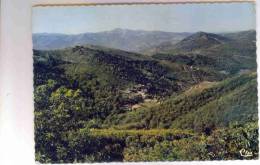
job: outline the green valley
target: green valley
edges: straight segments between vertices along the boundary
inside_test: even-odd
[[[54,47],[48,50],[42,45],[44,49],[34,50],[34,90],[35,112],[35,144],[36,160],[42,163],[62,163],[142,161],[206,160],[258,159],[258,120],[256,56],[255,31],[249,31],[215,34],[206,32],[174,34],[159,32],[142,33],[145,38],[140,38],[138,30],[137,38],[132,39],[129,33],[131,44],[135,45],[132,49],[128,47],[123,50],[124,46],[120,45],[120,40],[110,44],[121,49],[116,49],[111,46],[96,43],[78,44],[75,38],[70,40],[67,38],[62,42],[65,46],[55,42],[59,48]],[[151,36],[156,36],[160,39],[160,43],[147,44]],[[138,47],[137,41],[144,42],[144,47]],[[110,38],[111,33],[106,32],[104,37]],[[39,37],[37,43],[46,43],[45,38],[41,42]],[[250,152],[250,156],[243,155]]]

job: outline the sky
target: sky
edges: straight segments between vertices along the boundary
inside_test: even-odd
[[[88,32],[93,32],[108,31],[117,28],[139,30],[147,30],[151,31],[155,30],[173,32],[195,32],[199,31],[212,32],[230,32],[255,29],[256,25],[255,10],[255,5],[252,3],[218,3],[214,4],[174,4],[160,5],[156,4],[152,5],[112,5],[90,6],[81,6],[77,7],[73,6],[68,7],[33,7],[33,33],[53,33],[76,34]]]

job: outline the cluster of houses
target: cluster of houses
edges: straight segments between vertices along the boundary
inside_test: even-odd
[[[128,99],[128,100],[124,106],[124,108],[126,108],[130,110],[134,110],[140,107],[141,105],[139,104],[146,102],[153,101],[152,97],[148,94],[148,91],[145,85],[139,84],[137,85],[136,85],[131,88],[129,88],[123,91],[124,95],[126,95]]]

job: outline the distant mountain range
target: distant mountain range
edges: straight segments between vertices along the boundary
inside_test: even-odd
[[[41,33],[37,34],[33,34],[33,45],[34,49],[41,50],[47,50],[60,49],[73,46],[80,45],[87,45],[85,44],[98,45],[128,51],[137,52],[141,52],[150,48],[155,47],[163,43],[168,42],[172,44],[176,43],[188,36],[192,33],[176,33],[172,32],[152,31],[135,30],[123,29],[118,28],[111,31],[107,31],[94,33],[86,33],[74,35],[58,34]]]
[[[96,33],[87,33],[75,35],[53,34],[34,34],[33,36],[34,50],[51,50],[62,49],[70,47],[90,45],[94,45],[102,50],[107,48],[139,53],[139,54],[152,56],[152,59],[168,61],[179,64],[184,64],[190,66],[205,67],[213,69],[213,70],[222,71],[226,73],[236,73],[242,69],[251,69],[256,67],[255,57],[256,45],[255,47],[256,36],[256,32],[253,30],[239,32],[216,34],[203,32],[191,33],[178,33],[155,31],[127,30],[129,29],[113,29],[115,30]],[[130,57],[134,53],[129,53]]]
[[[153,31],[136,30],[122,29],[118,28],[113,30],[93,33],[86,33],[71,35],[64,34],[46,33],[37,33],[33,34],[33,48],[36,50],[50,50],[61,49],[74,46],[81,45],[97,45],[126,51],[142,53],[151,55],[157,52],[165,52],[175,49],[195,49],[202,45],[203,48],[213,45],[217,45],[221,43],[225,42],[229,40],[244,41],[244,43],[248,43],[256,36],[256,32],[252,30],[230,33],[224,33],[216,34],[203,32],[193,33],[184,32],[182,33],[173,32]]]

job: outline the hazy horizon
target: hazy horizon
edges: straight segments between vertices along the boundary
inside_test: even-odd
[[[218,34],[223,33],[233,33],[247,31],[256,31],[256,29],[248,29],[236,31],[230,31],[220,32],[216,32],[200,31],[202,30],[191,32],[186,32],[188,31],[181,32],[167,31],[155,30],[151,30],[135,29],[125,29],[119,28],[116,28],[112,29],[103,31],[93,32],[85,32],[72,34],[62,33],[50,33],[46,32],[34,33],[32,34],[51,34],[55,35],[53,34],[62,35],[77,35],[89,33],[94,33],[92,34],[96,33],[109,32],[117,30],[121,29],[120,30],[134,31],[138,31],[153,32],[157,32],[174,33],[196,33],[201,32],[210,33],[214,33]]]
[[[152,5],[123,5],[101,6],[85,6],[77,7],[73,6],[65,7],[33,7],[33,33],[44,33],[71,34],[94,33],[114,30],[118,28],[123,29],[136,30],[153,31],[174,32],[179,33],[184,32],[192,33],[200,31],[215,33],[235,32],[238,31],[255,30],[255,7],[254,3],[221,3],[217,4],[182,4]]]

